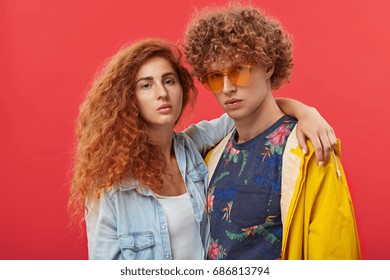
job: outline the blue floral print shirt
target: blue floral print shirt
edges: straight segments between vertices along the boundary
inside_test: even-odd
[[[281,171],[283,154],[286,141],[296,123],[295,119],[285,115],[270,127],[249,141],[239,144],[235,141],[237,132],[234,132],[227,143],[213,175],[208,192],[208,210],[211,221],[211,235],[208,255],[208,259],[279,259],[281,252],[282,228],[280,207],[281,185]]]

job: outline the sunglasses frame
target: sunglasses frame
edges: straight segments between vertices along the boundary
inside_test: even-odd
[[[221,74],[223,76],[227,76],[230,82],[236,86],[238,85],[229,78],[229,72],[233,69],[237,67],[244,67],[249,71],[256,65],[250,64],[236,64],[229,67],[229,68],[222,71],[213,71],[207,72],[199,76],[199,80],[205,88],[209,90],[214,93],[216,93],[221,92],[223,88],[223,83],[222,85],[222,89],[218,91],[212,91],[208,83],[208,78],[206,77],[210,74],[215,73]],[[246,85],[242,85],[240,86],[244,86]],[[250,71],[249,73],[250,76]]]

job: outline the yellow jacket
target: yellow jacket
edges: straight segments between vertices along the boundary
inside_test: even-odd
[[[340,144],[335,147],[330,159],[325,166],[319,167],[316,161],[313,147],[309,141],[309,153],[305,156],[299,147],[295,127],[287,141],[283,157],[282,172],[282,184],[281,209],[283,228],[282,251],[282,259],[304,260],[347,259],[360,259],[360,247],[352,202],[344,172],[339,158],[340,152]],[[209,178],[211,178],[230,134],[214,149],[205,158],[209,171]]]

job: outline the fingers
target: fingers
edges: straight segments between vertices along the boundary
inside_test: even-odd
[[[333,147],[331,142],[328,136],[328,132],[326,131],[321,131],[319,134],[319,138],[321,145],[322,155],[322,159],[324,165],[329,159],[331,151]],[[321,166],[321,164],[319,161],[319,165]]]
[[[337,144],[337,138],[333,129],[332,130],[331,126],[328,132],[328,137],[331,144],[332,148]]]
[[[312,145],[313,143],[314,151],[316,156],[316,160],[319,166],[322,166],[327,163],[331,155],[331,152],[333,148],[336,144],[337,143],[337,139],[334,133],[333,129],[322,129],[317,132],[318,137],[312,137],[311,139]]]
[[[319,136],[322,146],[322,151],[324,163],[326,163],[329,159],[331,155],[331,152],[334,147],[337,143],[337,139],[335,135],[334,130],[330,127],[329,127],[319,134]]]
[[[313,146],[316,159],[317,163],[319,166],[323,166],[327,161],[328,160],[330,155],[330,151],[326,151],[328,145],[329,147],[329,144],[323,144],[320,138],[321,137],[312,137],[310,140]],[[298,143],[302,151],[306,156],[308,152],[308,147],[306,143],[306,138],[304,134],[303,134],[301,130],[297,130],[297,135]]]
[[[323,166],[329,159],[331,155],[331,151],[337,142],[337,140],[334,134],[333,129],[328,129],[322,128],[314,131],[312,135],[305,135],[301,129],[297,130],[297,135],[298,143],[301,148],[303,153],[306,155],[308,151],[308,147],[306,143],[308,137],[313,146],[316,159],[318,165]]]
[[[305,140],[310,140],[313,145],[317,163],[319,166],[323,166],[330,158],[332,149],[336,145],[337,141],[334,130],[318,112],[315,108],[308,108],[298,121],[297,126],[297,137],[299,145],[304,153],[306,155],[308,151],[308,147]]]
[[[308,152],[308,148],[306,142],[306,138],[302,131],[301,130],[297,130],[296,136],[297,136],[298,143],[301,149],[305,156]]]
[[[312,138],[311,141],[313,145],[316,158],[317,163],[319,166],[323,166],[325,163],[326,162],[324,157],[323,150],[323,146],[321,141],[319,137],[315,137],[317,138]]]

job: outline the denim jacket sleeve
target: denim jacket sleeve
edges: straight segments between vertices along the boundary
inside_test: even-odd
[[[109,196],[102,193],[99,200],[94,200],[87,204],[88,208],[85,219],[86,219],[86,225],[88,241],[88,255],[89,259],[102,259],[106,260],[113,259],[123,259],[120,248],[117,234],[116,213]]]
[[[191,138],[200,153],[204,157],[207,153],[207,152],[217,144],[233,129],[234,125],[234,121],[225,113],[221,117],[214,119],[210,121],[202,121],[196,124],[191,125],[186,129],[183,132]]]

